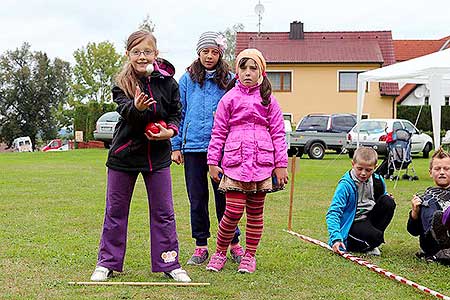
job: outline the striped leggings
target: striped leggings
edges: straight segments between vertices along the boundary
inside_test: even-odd
[[[246,252],[254,256],[263,232],[263,211],[264,207],[265,193],[247,194],[233,191],[231,192],[226,192],[226,205],[224,215],[220,222],[219,227],[217,241],[217,251],[225,254],[235,233],[236,228],[242,216],[245,208],[247,214],[246,237]]]

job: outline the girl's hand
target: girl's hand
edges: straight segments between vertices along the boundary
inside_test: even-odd
[[[275,168],[273,172],[273,176],[276,177],[277,182],[276,180],[278,186],[282,187],[286,184],[288,183],[288,173],[287,168]]]
[[[177,164],[180,165],[178,164],[182,164],[184,163],[184,159],[183,155],[180,150],[174,150],[176,151],[172,151],[171,157],[172,161],[173,161]]]
[[[160,130],[160,132],[155,134],[151,132],[147,132],[145,133],[146,137],[150,140],[163,140],[170,139],[174,134],[174,130],[169,128],[170,129],[167,129],[158,123],[155,123],[155,124]]]
[[[134,102],[135,107],[140,111],[143,111],[156,102],[153,98],[148,98],[148,97],[145,93],[141,92],[139,85],[137,85],[135,93]]]
[[[210,176],[215,182],[219,183],[223,173],[223,170],[218,166],[213,165],[209,165],[209,170]]]
[[[412,207],[411,215],[412,219],[417,220],[419,215],[420,209],[420,205],[422,204],[422,200],[419,196],[415,195],[414,196],[411,201]]]

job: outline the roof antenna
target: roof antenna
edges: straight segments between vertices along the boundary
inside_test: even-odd
[[[259,0],[257,5],[256,5],[254,9],[256,14],[258,15],[258,37],[260,37],[261,33],[261,25],[262,15],[264,12],[264,7],[260,2],[260,0]]]

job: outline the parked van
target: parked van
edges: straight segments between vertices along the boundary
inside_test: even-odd
[[[33,152],[33,149],[30,137],[28,136],[24,137],[19,137],[15,139],[14,140],[12,146],[13,151],[20,152]]]

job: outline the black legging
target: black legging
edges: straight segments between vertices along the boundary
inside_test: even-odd
[[[365,252],[381,245],[384,241],[384,232],[392,219],[396,205],[393,198],[388,195],[383,195],[378,198],[375,205],[364,220],[356,221],[352,224],[347,241],[347,251]]]

